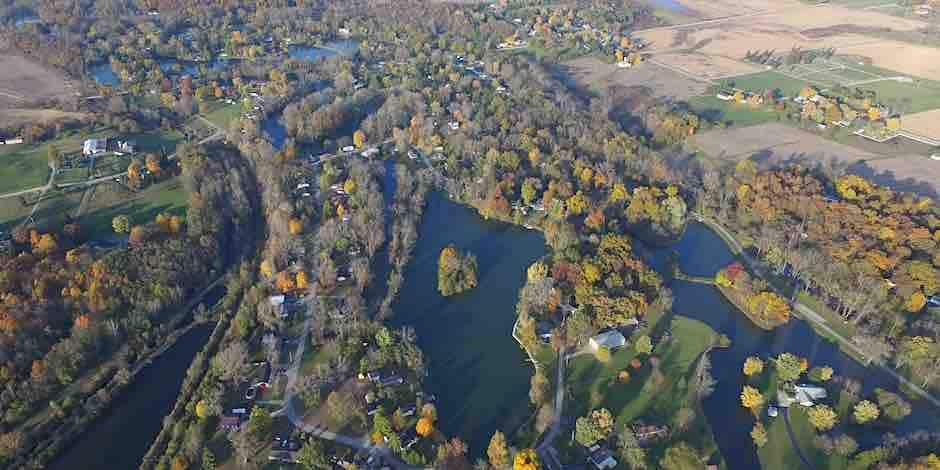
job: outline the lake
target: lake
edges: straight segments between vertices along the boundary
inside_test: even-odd
[[[425,388],[438,397],[439,428],[448,436],[458,435],[469,444],[471,455],[482,455],[494,430],[513,431],[530,415],[528,392],[532,367],[523,351],[511,335],[516,315],[515,310],[519,290],[525,281],[527,267],[546,253],[545,242],[540,233],[519,228],[503,223],[484,220],[473,210],[449,201],[436,191],[428,194],[426,209],[419,230],[419,240],[406,270],[401,293],[393,305],[395,326],[409,325],[416,328],[419,345],[425,354],[430,374]],[[477,256],[479,268],[477,288],[445,299],[437,291],[437,264],[440,251],[450,243]]]
[[[532,370],[522,350],[511,336],[518,291],[524,283],[526,266],[547,253],[541,234],[481,219],[475,211],[447,200],[440,193],[431,193],[414,255],[407,268],[401,295],[394,306],[396,326],[409,325],[416,327],[419,343],[429,359],[429,390],[437,395],[441,430],[448,435],[458,435],[470,444],[470,455],[481,455],[494,430],[513,431],[530,411],[527,393]],[[755,418],[738,403],[744,377],[741,368],[745,358],[754,355],[766,358],[788,351],[807,358],[811,365],[831,365],[836,375],[857,379],[868,394],[877,386],[897,392],[897,381],[880,369],[866,368],[820,336],[804,320],[792,319],[788,324],[769,333],[756,327],[712,286],[673,280],[670,284],[675,299],[673,309],[678,314],[702,321],[732,339],[732,347],[711,353],[716,390],[702,405],[724,458],[731,469],[759,468],[759,461],[749,433]],[[636,250],[654,267],[664,274],[671,258],[676,257],[682,272],[695,276],[711,276],[735,259],[721,238],[704,225],[692,222],[679,240],[667,246],[654,247],[635,240]],[[480,268],[480,286],[469,292],[444,299],[437,293],[437,260],[440,250],[450,242],[477,255]],[[912,400],[913,413],[895,427],[899,436],[919,429],[937,429],[940,419],[932,405]],[[856,436],[864,449],[879,444],[883,431],[872,426]]]

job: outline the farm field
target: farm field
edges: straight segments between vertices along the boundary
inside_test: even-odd
[[[754,157],[761,163],[775,164],[786,162],[821,162],[833,159],[845,164],[851,164],[861,160],[868,160],[879,157],[879,155],[826,139],[821,136],[781,123],[768,123],[755,126],[710,131],[691,137],[690,142],[710,156],[727,160],[737,160]]]
[[[654,28],[639,32],[635,35],[650,45],[647,49],[658,60],[693,73],[702,73],[698,64],[712,62],[712,67],[707,69],[707,77],[723,77],[735,75],[747,51],[764,50],[787,51],[794,47],[805,49],[836,48],[841,53],[858,55],[870,58],[874,65],[922,78],[940,80],[940,49],[912,45],[907,43],[868,36],[872,34],[907,33],[927,26],[922,21],[898,17],[872,10],[856,9],[838,5],[810,5],[797,2],[777,3],[771,6],[762,1],[744,1],[741,6],[728,7],[717,19],[675,26]],[[695,0],[680,0],[681,4],[695,10],[702,2]],[[692,60],[692,54],[705,57]],[[729,17],[729,10],[738,13]]]
[[[940,109],[912,114],[902,116],[901,123],[904,129],[920,135],[935,139],[940,140]]]
[[[675,72],[651,63],[644,63],[639,66],[624,69],[612,64],[605,63],[596,58],[587,57],[569,61],[563,64],[566,73],[575,80],[580,87],[592,90],[600,90],[612,86],[618,86],[627,88],[638,87],[644,87],[650,90],[649,97],[671,97],[681,100],[704,94],[707,90],[707,85],[702,82],[690,79]]]
[[[0,109],[8,109],[39,100],[74,97],[74,93],[68,81],[58,72],[19,56],[3,53],[0,57]]]
[[[795,79],[781,73],[774,71],[764,71],[753,74],[737,76],[719,81],[722,85],[728,87],[736,87],[745,90],[756,92],[763,90],[768,90],[779,89],[784,96],[795,96],[806,85],[805,81]]]

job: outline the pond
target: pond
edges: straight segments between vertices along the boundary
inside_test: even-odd
[[[294,45],[289,47],[288,54],[291,59],[313,62],[340,54],[348,55],[353,53],[359,48],[359,43],[354,40],[348,39],[346,40],[329,42],[322,46],[310,46]]]
[[[59,454],[46,468],[50,470],[62,470],[103,468],[126,469],[137,468],[162,427],[164,418],[174,406],[184,378],[195,355],[204,347],[212,332],[213,324],[201,324],[194,327],[178,339],[175,344],[142,370],[133,381],[89,427],[87,431],[63,449]],[[209,292],[203,299],[204,305],[214,305],[224,294],[225,289],[220,286]]]
[[[749,433],[754,421],[752,414],[739,405],[739,395],[745,379],[741,369],[744,359],[751,355],[767,358],[783,352],[791,352],[807,358],[811,365],[830,365],[837,376],[849,377],[862,383],[864,395],[879,387],[898,392],[898,381],[880,369],[867,368],[840,351],[836,345],[821,337],[804,321],[794,318],[786,325],[769,332],[759,329],[722,296],[718,290],[710,286],[675,280],[670,284],[674,297],[673,312],[700,320],[731,339],[732,347],[712,352],[713,375],[717,381],[716,391],[704,401],[704,409],[722,454],[730,468],[759,468],[758,458]],[[680,270],[693,276],[711,276],[735,259],[720,237],[702,224],[692,223],[680,240],[671,246],[659,248],[642,247],[652,265],[662,272],[671,256],[677,252]],[[913,413],[896,426],[895,433],[901,435],[921,429],[936,429],[940,422],[936,409],[926,402],[912,402]],[[881,442],[883,431],[870,426],[863,434],[854,433],[863,449],[869,448]]]
[[[673,13],[684,15],[692,15],[694,12],[689,8],[684,5],[678,0],[646,0],[654,9],[661,9]]]
[[[525,281],[527,267],[547,252],[542,234],[502,223],[483,220],[473,210],[449,201],[439,192],[430,193],[413,256],[407,267],[401,292],[393,307],[396,316],[391,320],[396,326],[409,325],[416,328],[419,343],[428,361],[429,375],[426,388],[438,398],[439,428],[449,436],[458,435],[469,444],[471,455],[482,455],[494,430],[508,432],[517,428],[529,415],[528,391],[532,368],[522,350],[511,335],[516,315],[515,310],[519,290]],[[473,290],[447,298],[442,297],[437,290],[437,263],[440,250],[450,244],[476,255],[479,267],[478,286]]]

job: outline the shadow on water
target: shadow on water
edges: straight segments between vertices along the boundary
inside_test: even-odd
[[[532,370],[525,355],[511,335],[518,292],[524,283],[526,267],[546,253],[545,241],[540,234],[501,223],[483,220],[471,209],[453,203],[438,193],[430,193],[413,258],[406,269],[402,290],[393,308],[396,313],[392,321],[396,326],[411,325],[417,330],[419,343],[429,361],[428,390],[437,396],[441,430],[448,435],[458,435],[468,442],[471,455],[481,455],[494,430],[508,431],[519,425],[529,414],[528,391]],[[476,254],[479,266],[479,282],[476,289],[444,299],[437,291],[437,261],[440,251],[449,244]]]

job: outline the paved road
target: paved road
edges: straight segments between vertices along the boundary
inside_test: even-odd
[[[784,410],[784,417],[787,433],[791,442],[791,444],[803,464],[804,467],[810,470],[815,470],[814,467],[806,457],[799,446],[792,429],[789,417],[790,408],[786,407]]]

